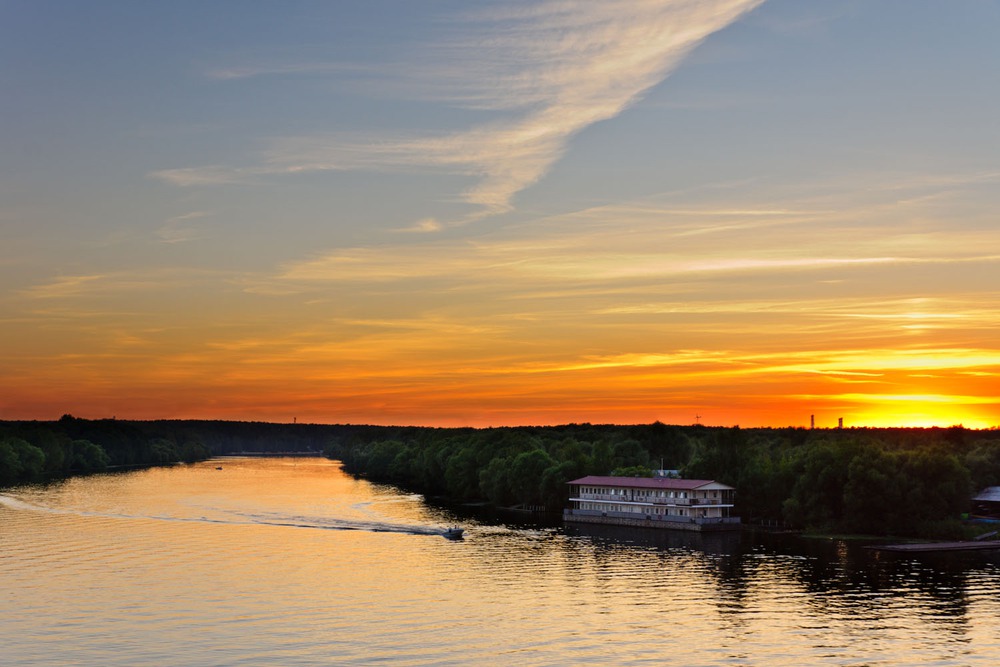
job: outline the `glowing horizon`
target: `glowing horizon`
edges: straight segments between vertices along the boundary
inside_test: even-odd
[[[390,0],[349,9],[339,5],[274,7],[179,2],[125,12],[114,2],[53,11],[19,0],[8,9],[1,71],[14,93],[4,125],[0,195],[0,378],[0,419],[181,418],[448,426],[652,423],[758,426],[908,426],[1000,426],[1000,235],[999,92],[992,89],[998,5],[898,7],[889,2],[847,7],[755,0],[559,2],[440,3],[433,12]]]

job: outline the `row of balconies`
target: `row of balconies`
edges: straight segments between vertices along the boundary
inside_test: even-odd
[[[731,505],[733,500],[720,498],[667,498],[643,496],[632,497],[617,495],[587,494],[579,495],[579,499],[586,500],[620,502],[647,502],[659,505]]]

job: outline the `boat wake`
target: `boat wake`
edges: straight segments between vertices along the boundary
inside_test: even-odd
[[[17,510],[26,510],[45,511],[45,509],[25,502],[13,497],[1,494],[0,495],[0,506],[2,506]]]
[[[298,516],[289,516],[278,513],[247,513],[233,512],[237,516],[242,517],[247,523],[288,527],[346,531],[353,530],[372,532],[383,532],[419,535],[442,535],[445,530],[436,527],[408,524],[400,524],[368,519],[348,519],[336,517]]]
[[[434,536],[446,536],[447,529],[432,526],[386,522],[373,519],[352,519],[335,517],[287,515],[275,512],[251,513],[234,511],[214,510],[231,515],[222,517],[196,516],[144,515],[115,512],[105,512],[66,508],[54,508],[31,503],[9,495],[0,494],[0,507],[18,511],[40,512],[50,514],[130,520],[145,520],[236,525],[261,525],[293,528],[325,530],[379,532]]]

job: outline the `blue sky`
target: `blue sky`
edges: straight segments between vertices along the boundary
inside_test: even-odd
[[[0,258],[3,367],[18,397],[0,399],[0,417],[119,414],[283,419],[298,413],[320,421],[507,423],[578,421],[686,421],[697,411],[723,423],[803,422],[812,411],[868,423],[995,423],[996,318],[1000,134],[999,3],[993,0],[707,1],[624,2],[0,2]]]

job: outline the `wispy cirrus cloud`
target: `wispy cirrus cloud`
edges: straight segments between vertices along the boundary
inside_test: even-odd
[[[501,112],[501,119],[459,131],[434,135],[360,138],[333,133],[277,139],[258,165],[240,170],[215,167],[162,170],[152,176],[182,186],[228,184],[255,174],[430,167],[479,179],[459,197],[474,209],[458,224],[510,211],[514,196],[540,180],[561,157],[571,137],[592,124],[614,118],[643,96],[646,91],[666,78],[700,42],[760,4],[763,0],[610,0],[588,3],[553,1],[525,2],[468,14],[462,24],[461,38],[447,39],[415,58],[415,65],[400,67],[409,85],[455,105]],[[213,71],[214,78],[242,78],[262,73],[324,72],[327,66],[311,63],[270,68],[235,68]]]
[[[413,165],[431,165],[479,176],[479,182],[461,196],[477,208],[469,220],[509,211],[513,197],[542,178],[563,153],[570,137],[592,124],[617,116],[651,87],[664,79],[698,43],[757,5],[762,0],[666,1],[636,1],[583,4],[556,2],[518,6],[481,15],[481,33],[474,39],[447,45],[448,62],[462,62],[462,68],[430,69],[437,72],[444,88],[462,104],[497,110],[516,109],[513,117],[460,132],[439,136],[361,144],[334,138],[298,138],[277,144],[269,156],[272,164],[311,170]],[[304,143],[317,148],[303,153]]]
[[[178,168],[158,170],[150,173],[149,177],[166,182],[172,185],[183,187],[228,185],[243,184],[252,182],[260,176],[269,173],[268,169],[255,168],[251,169],[243,168],[234,168],[217,165],[200,167]]]
[[[746,285],[746,279],[773,280],[796,273],[812,280],[858,280],[874,271],[893,271],[908,275],[944,267],[974,272],[997,262],[995,231],[938,229],[933,220],[917,223],[912,209],[881,226],[858,225],[886,207],[890,192],[880,200],[846,207],[839,212],[824,205],[810,210],[803,202],[792,200],[760,207],[751,200],[724,207],[645,201],[588,209],[532,221],[529,225],[510,226],[472,241],[460,238],[415,244],[407,242],[370,247],[340,248],[285,264],[270,280],[287,287],[312,283],[379,283],[442,279],[468,287],[474,284],[530,285],[533,290],[555,285],[638,284],[672,284],[678,281],[712,279],[717,289],[724,283]],[[433,232],[442,224],[428,218],[406,230],[412,232]],[[910,298],[915,287],[900,291],[900,298]],[[919,312],[907,305],[906,313]],[[878,298],[889,298],[891,291]]]
[[[418,221],[409,227],[403,228],[399,230],[400,232],[417,233],[430,233],[437,232],[443,229],[443,225],[438,221],[432,218],[425,218]]]
[[[88,292],[105,281],[108,276],[104,274],[61,276],[51,280],[47,283],[34,286],[22,293],[35,299],[51,299],[73,297]]]
[[[178,287],[198,289],[209,283],[214,283],[231,278],[232,274],[223,271],[185,268],[150,267],[136,270],[123,270],[100,273],[56,276],[21,290],[17,293],[30,301],[65,299],[69,300],[98,298],[111,295],[164,293]]]
[[[194,240],[201,237],[202,233],[196,226],[196,222],[211,215],[205,211],[195,211],[169,218],[156,232],[161,242],[168,243],[180,243]]]
[[[276,65],[268,64],[210,68],[205,72],[206,76],[213,79],[228,80],[246,79],[263,76],[306,75],[324,75],[345,72],[363,72],[367,68],[340,63],[318,62],[307,62],[280,64]]]

